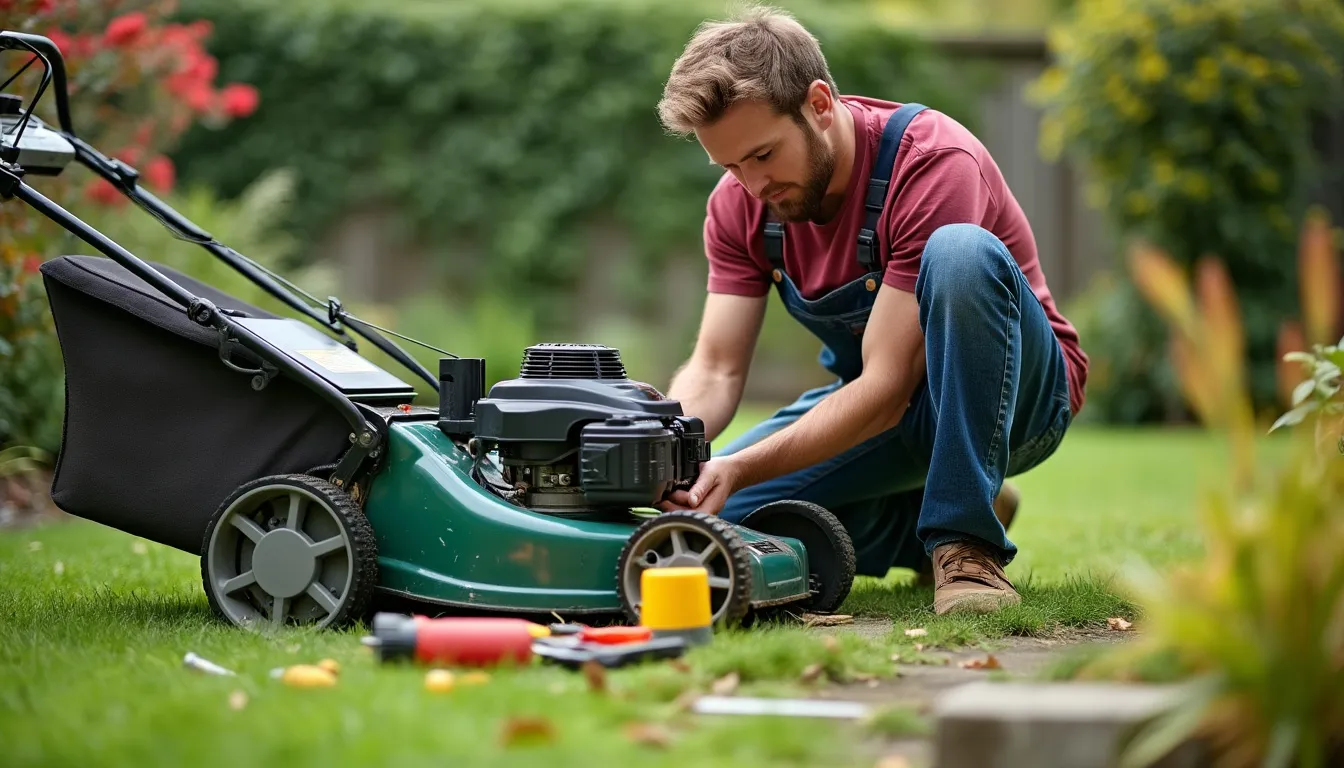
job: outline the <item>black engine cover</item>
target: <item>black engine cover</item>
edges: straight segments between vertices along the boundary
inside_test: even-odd
[[[634,506],[655,504],[676,486],[692,482],[698,475],[700,463],[709,458],[701,420],[683,415],[681,405],[646,384],[629,379],[615,349],[595,345],[545,344],[528,348],[519,378],[496,383],[485,397],[474,403],[474,437],[497,447],[506,464],[553,464],[542,457],[571,457],[586,504],[594,506]]]

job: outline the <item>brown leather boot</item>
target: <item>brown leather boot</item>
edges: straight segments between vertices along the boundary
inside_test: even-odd
[[[993,505],[995,514],[1005,531],[1009,529],[1016,515],[1021,499],[1020,491],[1011,482],[1004,482],[999,493],[995,498]],[[915,582],[915,586],[929,586],[934,584],[933,565],[932,560],[928,560],[917,570]]]
[[[1006,606],[1020,603],[1021,597],[1007,578],[995,555],[983,545],[968,541],[958,541],[936,547],[933,556],[935,587],[934,612],[939,615],[955,611],[992,612]]]

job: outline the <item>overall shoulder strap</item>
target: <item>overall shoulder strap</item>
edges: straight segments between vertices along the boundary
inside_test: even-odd
[[[783,223],[770,218],[767,212],[767,219],[764,225],[764,244],[767,257],[773,269],[783,271],[784,265],[784,243],[785,231]]]
[[[872,168],[865,199],[865,221],[858,237],[858,259],[865,272],[875,271],[878,263],[876,228],[887,198],[894,160],[906,129],[914,117],[928,107],[915,103],[907,103],[896,110],[887,121]]]

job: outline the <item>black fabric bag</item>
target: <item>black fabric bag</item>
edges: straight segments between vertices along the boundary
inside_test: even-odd
[[[222,501],[241,484],[266,475],[300,472],[337,461],[348,444],[349,428],[341,414],[300,383],[280,374],[261,392],[251,388],[251,376],[228,369],[219,359],[217,332],[193,323],[179,305],[110,259],[90,256],[63,256],[46,262],[41,268],[65,363],[66,389],[63,436],[52,485],[53,502],[65,512],[198,555],[206,527]],[[151,265],[193,294],[251,317],[275,317],[165,266]],[[241,349],[231,359],[247,367],[255,359]]]

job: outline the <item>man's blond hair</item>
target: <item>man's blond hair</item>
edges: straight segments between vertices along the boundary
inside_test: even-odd
[[[812,83],[820,79],[829,85],[833,96],[839,95],[817,39],[787,12],[766,6],[752,5],[725,21],[702,22],[673,67],[657,109],[661,122],[668,131],[684,135],[718,120],[736,102],[753,99],[767,103],[775,112],[801,119],[799,113]]]

